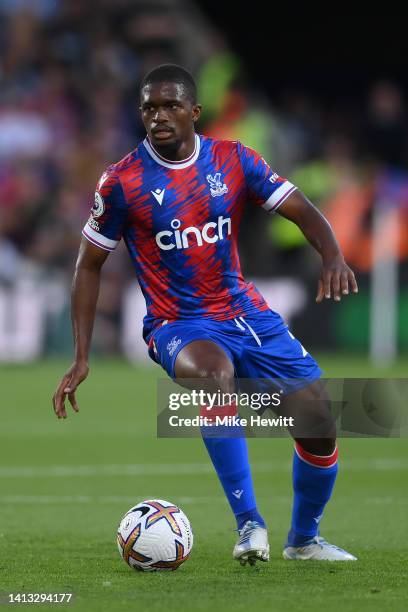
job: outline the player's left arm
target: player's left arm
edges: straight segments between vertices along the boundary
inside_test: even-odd
[[[342,295],[348,295],[351,289],[352,293],[358,293],[358,288],[354,273],[346,263],[331,227],[326,218],[300,191],[296,190],[278,208],[276,212],[287,219],[295,223],[301,230],[311,245],[318,251],[322,259],[322,269],[315,302],[321,303],[324,297],[329,300],[332,296],[335,301],[340,301]]]

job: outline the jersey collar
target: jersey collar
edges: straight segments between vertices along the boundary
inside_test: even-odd
[[[197,159],[199,155],[200,151],[200,147],[201,143],[198,134],[195,134],[195,147],[193,153],[187,158],[183,160],[177,161],[172,161],[167,159],[163,157],[154,149],[149,140],[147,136],[143,142],[143,143],[148,153],[158,164],[167,168],[174,169],[183,169],[188,167],[194,163]]]

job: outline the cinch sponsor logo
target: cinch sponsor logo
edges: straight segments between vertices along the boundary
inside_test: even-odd
[[[224,218],[222,215],[218,217],[217,222],[213,221],[207,223],[200,229],[194,226],[188,227],[180,231],[181,221],[177,219],[173,219],[170,224],[173,231],[165,230],[157,233],[155,237],[157,245],[163,250],[170,250],[175,248],[180,249],[186,249],[192,246],[202,246],[204,242],[209,243],[214,243],[231,234],[231,218]]]

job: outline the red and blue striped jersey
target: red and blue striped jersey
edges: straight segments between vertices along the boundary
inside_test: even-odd
[[[147,314],[144,320],[144,337],[148,336],[152,329],[164,321],[202,317],[206,317],[221,321],[269,309],[268,305],[253,284],[245,281],[241,272],[237,243],[239,227],[246,202],[251,202],[273,213],[296,188],[290,182],[276,174],[257,153],[238,142],[218,140],[196,135],[194,153],[187,159],[175,162],[164,159],[153,149],[147,137],[138,147],[119,162],[108,167],[98,182],[91,215],[82,232],[91,243],[109,251],[113,251],[122,237],[125,241],[146,301]]]

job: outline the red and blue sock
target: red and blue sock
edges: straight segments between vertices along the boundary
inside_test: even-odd
[[[300,546],[304,545],[319,533],[319,526],[325,507],[331,496],[338,471],[338,451],[337,446],[330,456],[317,456],[306,451],[296,442],[293,463],[293,481],[294,497],[291,527],[288,535],[287,546]]]
[[[265,522],[257,510],[254,490],[248,455],[246,439],[240,426],[217,426],[213,424],[201,428],[203,440],[237,522],[237,526],[240,530],[248,520],[256,521],[265,528]],[[231,405],[214,407],[209,412],[205,407],[201,409],[200,415],[213,419],[217,416],[233,416],[237,414],[236,405]],[[222,435],[224,430],[227,437],[217,437]]]

